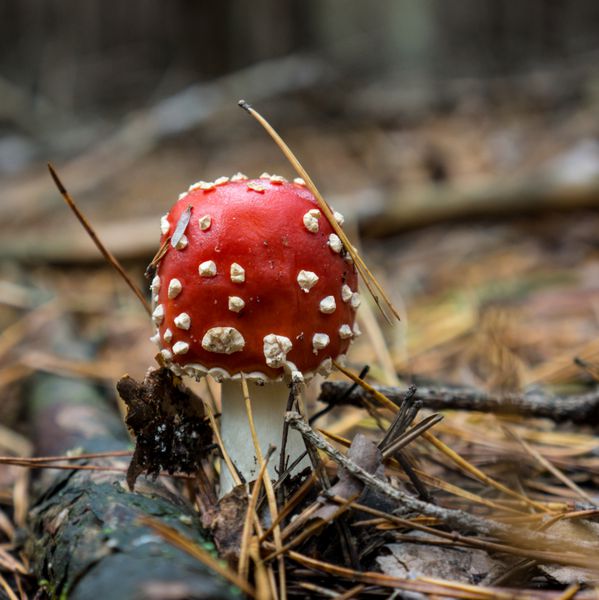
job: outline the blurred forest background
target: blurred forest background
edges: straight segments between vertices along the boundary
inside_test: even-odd
[[[540,389],[549,395],[593,390],[599,370],[599,3],[595,0],[459,0],[271,0],[206,2],[185,0],[0,0],[0,455],[27,456],[45,451],[29,386],[42,372],[93,381],[116,408],[115,382],[125,371],[140,379],[154,357],[149,320],[136,299],[109,268],[67,208],[46,172],[50,160],[95,229],[141,287],[148,289],[143,274],[157,247],[160,217],[192,183],[242,171],[252,177],[266,171],[291,178],[296,175],[272,141],[236,103],[242,97],[266,116],[296,153],[330,204],[346,215],[346,228],[402,312],[402,324],[387,328],[366,300],[358,315],[364,335],[354,344],[349,360],[355,371],[370,364],[370,381],[383,384],[439,382],[471,386],[502,397]],[[594,430],[531,420],[512,424],[515,431],[555,460],[586,492],[558,483],[493,420],[495,416],[454,411],[435,429],[449,445],[512,486],[543,502],[596,501],[599,471]],[[15,528],[28,525],[27,471],[0,464],[0,541],[15,544]],[[341,435],[374,425],[352,411],[328,430]],[[55,330],[63,320],[73,327],[65,345]],[[430,474],[455,476],[432,460]],[[469,508],[467,502],[439,493],[450,504]],[[10,582],[17,587],[20,571],[14,567]]]
[[[147,261],[156,247],[156,220],[191,182],[241,171],[256,176],[264,170],[294,176],[280,151],[236,104],[243,97],[265,114],[301,158],[331,204],[346,214],[406,315],[391,345],[398,366],[447,376],[447,362],[418,362],[434,347],[471,330],[487,303],[539,286],[539,272],[549,267],[544,252],[572,234],[587,245],[595,216],[599,171],[599,41],[599,5],[592,1],[531,0],[517,5],[509,1],[391,1],[235,2],[135,2],[3,0],[0,4],[0,251],[7,274],[4,289],[20,298],[10,274],[15,264],[80,266],[101,263],[98,252],[63,206],[46,173],[46,160],[55,163],[67,186],[111,250],[122,260]],[[596,329],[593,317],[583,333],[526,354],[524,361],[529,369]],[[586,268],[584,285],[595,290],[594,270]],[[540,243],[537,263],[528,246]],[[445,317],[421,307],[432,302]],[[487,282],[492,271],[504,275]]]
[[[191,86],[204,86],[237,73],[246,73],[246,93],[279,100],[280,125],[297,123],[306,118],[345,121],[348,127],[368,119],[390,128],[400,120],[412,122],[427,113],[446,113],[465,103],[472,110],[484,111],[484,102],[512,99],[516,90],[529,93],[530,107],[541,113],[552,102],[578,99],[593,86],[592,71],[597,61],[597,30],[599,26],[599,9],[593,1],[530,0],[519,5],[498,0],[449,3],[432,0],[381,1],[372,6],[358,0],[223,2],[158,1],[152,0],[115,4],[98,0],[68,1],[3,0],[0,4],[0,120],[2,137],[0,172],[10,174],[47,155],[71,157],[97,143],[111,130],[117,130],[127,116],[157,107],[168,99],[174,99]],[[179,109],[179,115],[163,115],[165,134],[194,124],[185,120],[200,118],[201,106],[186,107],[196,113],[186,116],[185,105],[164,104],[163,108]],[[220,110],[227,111],[227,87],[240,79],[222,79]],[[301,105],[284,103],[301,91]],[[285,69],[284,57],[298,59]]]

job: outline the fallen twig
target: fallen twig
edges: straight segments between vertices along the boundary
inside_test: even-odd
[[[566,397],[553,396],[538,390],[520,394],[497,395],[473,388],[435,387],[418,387],[413,398],[422,402],[423,408],[434,410],[461,410],[509,414],[516,414],[527,417],[548,418],[556,422],[570,421],[590,425],[599,424],[599,388],[585,394]],[[319,400],[325,404],[363,406],[363,401],[370,397],[369,393],[359,387],[350,394],[345,395],[351,383],[339,381],[323,382]],[[396,404],[400,405],[410,393],[409,389],[387,386],[372,386]]]
[[[536,548],[554,548],[563,550],[565,542],[563,538],[527,531],[523,536],[523,531],[507,526],[496,521],[469,514],[464,511],[446,508],[419,500],[395,488],[388,483],[367,472],[337,450],[305,423],[299,413],[287,413],[286,418],[292,427],[299,431],[307,442],[326,453],[330,458],[368,486],[382,494],[398,502],[402,508],[441,520],[448,526],[459,531],[475,532],[481,535],[505,539],[516,540]],[[580,552],[599,552],[599,544],[577,540],[570,545]],[[586,560],[586,556],[578,555],[581,560]]]

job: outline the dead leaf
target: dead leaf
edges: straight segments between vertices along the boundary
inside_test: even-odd
[[[236,487],[230,492],[220,499],[212,521],[209,527],[220,556],[229,562],[229,564],[237,564],[240,549],[242,533],[245,521],[248,503],[248,496],[244,484]]]
[[[426,542],[438,542],[439,538],[424,532],[413,531],[409,536],[421,539],[423,543],[415,542],[399,542],[384,546],[390,553],[386,556],[379,556],[376,560],[383,573],[400,578],[431,577],[465,583],[478,584],[499,563],[489,557],[487,553],[481,550],[468,548],[460,548],[444,544],[439,546],[430,544]]]
[[[136,447],[127,475],[127,483],[132,490],[138,477],[143,472],[156,476],[160,471],[194,473],[198,470],[202,457],[206,455],[206,449],[212,442],[212,432],[204,412],[202,401],[179,381],[175,381],[175,377],[167,368],[160,368],[149,372],[141,384],[128,376],[123,377],[117,384],[117,389],[128,409],[126,423],[136,438]]]
[[[376,473],[382,465],[382,456],[380,451],[376,444],[363,434],[357,434],[353,440],[347,454],[348,458],[357,465],[369,473]],[[344,469],[340,468],[338,475],[338,480],[328,491],[329,495],[348,499],[361,493],[364,487],[364,483],[354,477]],[[339,508],[338,503],[328,501],[325,496],[320,496],[317,501],[323,505],[312,516],[313,519],[320,519],[328,521]]]

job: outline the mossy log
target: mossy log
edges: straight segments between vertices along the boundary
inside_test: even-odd
[[[114,467],[123,471],[73,470],[44,470],[36,485],[36,497],[30,513],[27,551],[34,573],[53,598],[68,598],[72,600],[95,600],[108,597],[112,600],[154,599],[215,599],[240,598],[240,592],[197,560],[167,544],[148,527],[140,524],[140,517],[150,517],[173,527],[202,547],[212,551],[214,547],[202,528],[197,514],[178,493],[169,480],[139,478],[134,492],[129,492],[125,475],[127,458],[104,458],[92,464]],[[30,415],[39,455],[61,455],[68,451],[94,452],[117,451],[131,448],[123,425],[116,412],[108,407],[98,389],[89,383],[50,375],[40,375],[35,378],[30,391]],[[87,464],[84,459],[74,464]]]

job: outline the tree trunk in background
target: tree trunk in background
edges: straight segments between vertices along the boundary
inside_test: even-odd
[[[534,0],[520,4],[506,0],[465,0],[457,3],[444,0],[381,0],[369,3],[358,0],[273,0],[202,2],[191,0],[134,0],[118,3],[95,0],[0,0],[0,80],[5,79],[36,100],[50,102],[62,110],[90,116],[107,109],[133,110],[195,81],[203,81],[254,63],[300,51],[328,57],[334,67],[350,78],[379,78],[391,73],[415,72],[444,81],[448,76],[517,73],[530,66],[596,52],[599,23],[599,5],[596,1]],[[0,101],[0,119],[4,107]]]

